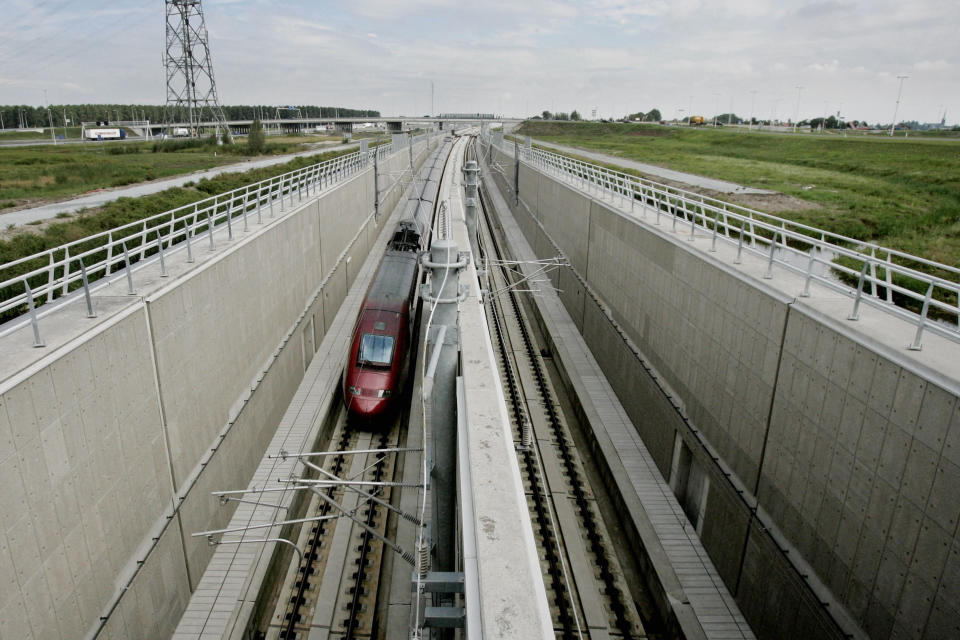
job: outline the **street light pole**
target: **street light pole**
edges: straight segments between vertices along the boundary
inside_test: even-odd
[[[798,92],[795,110],[794,125],[794,133],[797,133],[798,127],[799,109],[801,93],[804,86],[795,86]]]
[[[896,124],[897,114],[902,93],[903,81],[909,77],[905,75],[898,75],[897,77],[899,80],[899,85],[893,120],[891,124],[889,136],[890,134],[891,138],[894,134],[894,129]]]
[[[55,133],[53,125],[52,116],[49,105],[47,101],[47,91],[48,90],[44,89],[44,100],[48,113],[49,124],[51,133],[51,139],[54,145],[56,141]]]
[[[716,128],[717,124],[717,113],[719,106],[719,95],[718,93],[714,93],[715,99],[715,111],[713,119],[713,127]]]

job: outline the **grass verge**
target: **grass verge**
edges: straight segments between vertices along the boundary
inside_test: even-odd
[[[36,202],[75,196],[96,189],[116,187],[184,174],[233,163],[253,157],[244,143],[219,146],[211,139],[168,140],[163,142],[94,142],[79,144],[0,148],[0,212]],[[288,137],[268,140],[265,156],[297,152],[309,138]]]
[[[189,186],[171,188],[157,193],[136,198],[121,198],[98,208],[77,212],[76,217],[53,221],[38,229],[27,228],[6,240],[0,240],[0,265],[28,256],[129,223],[284,173],[332,159],[354,151],[347,149],[306,157],[298,157],[286,163],[249,171],[225,173],[210,179],[203,179]],[[43,258],[0,271],[0,281],[40,268],[46,264]],[[0,300],[8,299],[23,292],[22,286],[0,288]],[[0,323],[21,315],[27,310],[25,306],[0,315]],[[83,252],[105,245],[105,239],[91,240],[79,247]],[[41,275],[30,285],[37,286],[46,281],[46,275]]]

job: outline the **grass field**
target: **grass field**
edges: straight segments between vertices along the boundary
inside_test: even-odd
[[[67,218],[57,219],[35,227],[18,227],[15,233],[4,240],[0,240],[0,265],[76,240],[135,221],[261,180],[353,152],[347,149],[306,157],[298,157],[289,162],[251,171],[224,173],[210,179],[203,179],[189,186],[172,188],[153,194],[136,198],[121,198],[102,207],[78,212]],[[46,262],[42,259],[0,272],[0,281],[31,270]],[[23,292],[21,287],[15,286],[0,291],[0,300]],[[83,247],[84,251],[103,246],[103,239],[88,241]],[[25,309],[16,309],[0,316],[0,322],[19,315]],[[39,284],[46,276],[40,276],[35,284]]]
[[[34,203],[71,197],[96,189],[122,186],[196,171],[233,163],[251,157],[242,141],[233,145],[196,144],[197,140],[174,140],[161,143],[120,143],[116,142],[0,148],[0,212]],[[268,138],[267,154],[295,153],[306,142],[317,142],[340,139],[327,136],[285,136]]]
[[[953,266],[960,266],[960,142],[933,138],[892,138],[756,134],[728,130],[675,128],[649,125],[578,123],[542,123],[527,121],[515,132],[544,140],[579,147],[693,173],[784,193],[812,204],[773,212],[777,215],[862,240],[867,240]],[[753,201],[751,207],[763,210],[763,206]]]

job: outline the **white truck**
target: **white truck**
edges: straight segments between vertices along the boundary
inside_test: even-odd
[[[171,131],[171,137],[189,137],[190,133],[189,129],[185,127],[174,127]]]
[[[86,140],[115,140],[124,139],[125,136],[120,128],[89,128],[84,131]]]

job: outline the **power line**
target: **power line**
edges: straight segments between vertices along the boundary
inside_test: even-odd
[[[50,37],[46,34],[38,36],[23,44],[18,48],[4,54],[8,57],[22,52],[26,50],[35,43]],[[59,11],[67,5],[71,4],[77,0],[66,0],[53,8],[43,17],[47,18]],[[11,34],[22,27],[23,23],[19,24],[9,24],[5,25],[9,30]],[[4,38],[7,43],[11,42],[9,35]],[[78,21],[73,21],[70,26],[75,26]]]
[[[21,78],[29,74],[33,74],[68,56],[72,56],[85,51],[111,37],[116,34],[111,29],[122,22],[128,22],[130,18],[128,12],[116,20],[103,26],[94,31],[89,31],[89,35],[81,36],[80,40],[59,50],[51,51],[48,55],[30,60],[31,66],[22,69],[21,73],[10,77],[15,78]],[[139,9],[153,3],[155,0],[148,0],[133,8]],[[10,58],[0,61],[0,65],[13,61]],[[10,80],[5,81],[8,85]],[[115,32],[123,31],[119,29]]]

